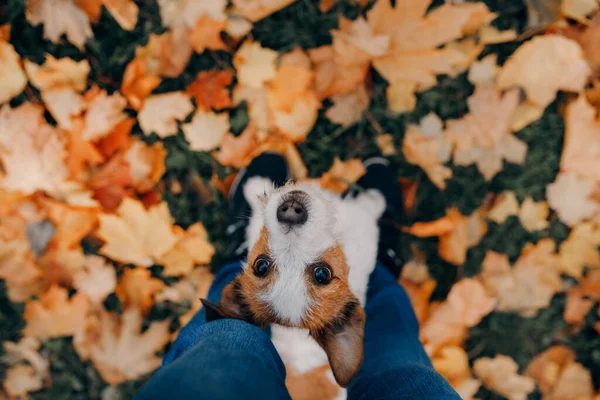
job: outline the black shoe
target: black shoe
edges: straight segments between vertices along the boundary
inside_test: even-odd
[[[380,192],[386,200],[386,209],[379,222],[380,232],[378,250],[378,261],[388,268],[397,279],[400,276],[404,263],[399,251],[399,243],[401,235],[400,227],[406,218],[403,203],[402,190],[397,178],[395,171],[389,165],[389,161],[381,157],[375,157],[363,161],[367,172],[357,181],[357,185],[365,190],[374,189]]]
[[[229,223],[226,232],[228,237],[229,243],[226,253],[226,259],[231,260],[238,259],[247,257],[248,247],[246,231],[251,213],[251,209],[249,204],[244,197],[243,189],[248,179],[258,176],[268,178],[278,187],[284,185],[291,177],[286,161],[282,156],[276,153],[267,152],[262,154],[257,157],[244,169],[239,172],[230,190],[229,195],[230,204],[228,217]]]

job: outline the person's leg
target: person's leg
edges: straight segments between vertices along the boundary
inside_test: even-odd
[[[443,378],[433,370],[432,365],[419,339],[419,326],[408,296],[389,270],[379,263],[370,277],[370,284],[367,296],[364,344],[364,360],[358,374],[348,387],[348,399],[366,399],[371,400],[388,399],[461,399],[458,395]]]

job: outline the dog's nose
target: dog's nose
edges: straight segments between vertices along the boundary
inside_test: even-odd
[[[302,225],[308,220],[308,213],[305,204],[306,193],[299,191],[292,191],[287,194],[282,204],[277,208],[277,218],[279,222],[291,225]]]

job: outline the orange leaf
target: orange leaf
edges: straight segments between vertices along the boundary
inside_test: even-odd
[[[98,23],[101,13],[103,0],[74,0],[75,5],[81,9],[87,14],[90,19],[91,23]]]
[[[340,159],[336,157],[332,166],[319,180],[320,185],[325,189],[338,193],[342,193],[349,189],[349,184],[357,182],[366,172],[364,165],[359,159],[353,159],[346,162],[341,161]]]
[[[69,138],[69,141],[67,147],[68,157],[66,157],[66,164],[72,177],[76,177],[82,172],[85,165],[98,165],[104,161],[104,157],[92,143],[82,138],[82,134],[84,127],[83,119],[79,118],[72,121],[72,129],[66,132]]]
[[[417,190],[419,185],[415,182],[413,182],[401,177],[398,180],[400,185],[402,189],[402,195],[403,199],[404,209],[407,215],[411,215],[415,203]]]
[[[196,80],[187,87],[186,93],[194,97],[196,101],[198,108],[208,111],[212,108],[216,110],[231,107],[232,105],[230,93],[227,87],[232,81],[232,74],[228,71],[211,70],[209,71],[202,71],[197,75]]]
[[[125,307],[134,307],[138,309],[143,313],[147,312],[151,308],[154,303],[153,295],[165,287],[164,282],[159,279],[151,277],[151,273],[148,269],[142,268],[136,268],[134,269],[126,269],[121,277],[118,285],[116,289],[116,294]]]
[[[97,212],[88,208],[80,208],[70,207],[58,202],[52,202],[49,207],[48,212],[49,219],[54,223],[56,230],[52,241],[57,247],[67,249],[79,244],[80,241],[96,226],[97,220]]]
[[[140,192],[150,191],[166,171],[164,161],[167,153],[161,141],[155,143],[151,146],[146,145],[143,141],[136,139],[133,143],[124,156],[130,167],[130,175],[132,179],[132,184],[134,188]]]
[[[251,160],[251,156],[254,150],[259,144],[258,134],[253,124],[251,124],[237,137],[230,133],[225,134],[221,142],[220,149],[216,152],[214,154],[215,159],[224,166],[231,166],[240,169],[247,165]]]
[[[429,310],[429,300],[437,284],[434,280],[430,279],[420,284],[416,284],[404,278],[399,281],[408,295],[420,325],[424,323],[428,316]]]
[[[476,245],[487,232],[487,223],[485,219],[485,213],[483,209],[479,209],[469,216],[465,218],[457,209],[453,208],[447,211],[447,216],[453,221],[454,225],[453,229],[449,232],[440,236],[439,247],[439,255],[445,260],[456,265],[460,265],[464,263],[468,248]]]
[[[108,135],[99,140],[96,145],[97,147],[105,157],[111,157],[120,149],[128,148],[131,129],[135,123],[135,119],[129,118],[118,123]]]
[[[585,320],[585,317],[594,305],[595,301],[594,299],[586,299],[577,289],[567,292],[567,302],[563,314],[563,319],[569,324],[584,324]]]
[[[216,21],[204,15],[196,22],[196,24],[190,35],[190,40],[192,48],[198,53],[202,53],[205,49],[214,50],[224,49],[226,46],[222,41],[220,35],[221,31],[225,28],[225,21]]]
[[[535,381],[531,378],[519,375],[518,372],[519,366],[512,358],[502,355],[498,355],[493,358],[485,357],[477,359],[473,365],[473,371],[486,387],[510,399],[526,399],[528,394],[532,392],[535,388]]]
[[[94,190],[94,196],[107,211],[114,211],[118,207],[126,193],[125,187],[131,185],[132,181],[129,164],[120,155],[112,158],[109,162],[105,164],[91,180],[90,185]]]
[[[145,98],[160,84],[161,80],[157,73],[152,73],[148,71],[148,61],[144,58],[140,58],[136,57],[128,64],[125,70],[121,86],[121,91],[133,108],[137,110],[141,110]]]
[[[214,248],[210,243],[208,239],[208,235],[204,227],[201,223],[196,223],[189,227],[185,233],[181,236],[175,246],[158,259],[157,263],[164,265],[164,274],[168,276],[177,276],[189,274],[193,269],[195,265],[205,265],[209,264],[215,252]]]
[[[431,222],[419,222],[412,225],[404,230],[414,236],[421,237],[426,237],[439,236],[447,234],[453,230],[455,226],[455,221],[448,216],[445,216],[441,218]]]

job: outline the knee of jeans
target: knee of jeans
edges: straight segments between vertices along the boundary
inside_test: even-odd
[[[397,314],[400,314],[401,318],[405,323],[413,325],[418,328],[418,322],[411,302],[404,289],[399,285],[397,286],[390,286],[381,290],[372,297],[367,303],[365,309],[368,318],[370,314],[378,314],[390,312],[397,318]]]

